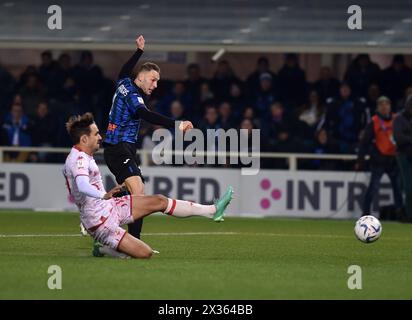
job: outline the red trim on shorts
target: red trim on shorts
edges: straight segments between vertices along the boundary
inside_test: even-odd
[[[120,251],[118,249],[120,245],[121,242],[127,233],[127,231],[125,231],[121,239],[120,239],[116,248],[117,251]]]
[[[176,205],[176,200],[174,199],[172,199],[172,206],[168,213],[170,215],[172,215],[175,209]]]
[[[108,218],[108,216],[106,217],[101,216],[100,219],[101,223],[88,229],[91,232],[93,232],[97,230]]]

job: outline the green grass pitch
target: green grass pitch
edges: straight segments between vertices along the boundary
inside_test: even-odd
[[[153,216],[145,219],[143,240],[161,253],[150,260],[122,260],[110,258],[95,258],[91,256],[91,238],[79,236],[79,214],[65,213],[14,211],[0,211],[0,299],[412,299],[412,225],[384,222],[382,237],[376,243],[364,244],[355,239],[353,232],[354,221],[226,218],[225,222],[217,223],[201,218],[178,219],[164,216]],[[59,265],[62,270],[62,290],[50,290],[47,285],[49,275],[47,271],[50,265]],[[349,265],[359,265],[362,269],[362,290],[348,290]]]

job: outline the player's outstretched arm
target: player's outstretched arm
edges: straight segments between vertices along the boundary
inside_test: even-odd
[[[118,76],[118,80],[119,80],[126,77],[130,77],[135,66],[143,53],[144,48],[145,44],[145,40],[143,36],[141,34],[136,40],[136,44],[137,50],[131,57],[123,66]]]
[[[139,108],[137,112],[140,118],[152,124],[160,125],[165,127],[168,128],[174,128],[176,122],[175,120],[165,116],[156,112],[151,111],[145,107],[141,108]],[[191,129],[193,129],[193,124],[189,121],[178,121],[179,123],[179,130],[185,132]]]

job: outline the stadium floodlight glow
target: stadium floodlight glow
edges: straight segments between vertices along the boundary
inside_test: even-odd
[[[219,49],[212,57],[211,60],[214,62],[218,61],[226,51],[224,48]]]

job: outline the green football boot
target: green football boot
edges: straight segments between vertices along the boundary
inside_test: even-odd
[[[233,187],[229,186],[226,191],[224,195],[219,199],[215,201],[216,212],[215,213],[212,219],[216,222],[220,222],[224,221],[224,214],[225,210],[231,201],[232,200],[233,192]]]
[[[94,239],[93,246],[92,255],[95,257],[103,257],[104,255],[104,254],[100,252],[99,247],[100,249],[103,245],[99,242],[95,240]]]

